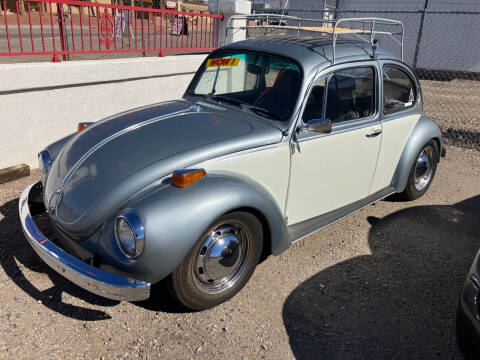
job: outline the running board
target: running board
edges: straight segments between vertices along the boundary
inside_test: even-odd
[[[325,227],[338,221],[351,214],[396,192],[393,187],[389,186],[356,202],[308,220],[289,226],[288,226],[287,230],[290,243],[292,244],[320,230]]]

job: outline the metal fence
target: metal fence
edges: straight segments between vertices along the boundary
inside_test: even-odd
[[[334,19],[365,17],[378,17],[401,21],[405,27],[404,50],[404,61],[415,69],[420,79],[424,100],[424,114],[434,119],[441,128],[445,137],[450,143],[480,149],[480,12],[470,11],[435,11],[425,8],[418,10],[390,11],[362,10],[320,10],[314,6],[297,9],[288,8],[288,15],[312,19],[327,19],[332,17],[332,11]],[[399,46],[388,39],[379,37],[379,45],[399,57]],[[318,26],[314,22],[310,23],[303,21],[303,26]]]
[[[162,56],[166,52],[186,52],[209,51],[218,47],[219,35],[218,24],[222,16],[217,14],[208,14],[129,6],[94,3],[71,0],[27,0],[15,3],[16,13],[7,13],[7,1],[1,3],[0,20],[0,56],[18,56],[51,55],[54,61],[66,60],[69,55],[74,54],[123,53],[153,52]],[[26,14],[22,16],[20,6],[25,6],[23,10]]]

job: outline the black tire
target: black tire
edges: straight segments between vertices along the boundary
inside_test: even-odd
[[[418,199],[427,191],[433,180],[435,174],[439,156],[439,151],[437,142],[435,140],[431,140],[426,144],[424,145],[417,155],[414,163],[410,172],[405,190],[400,194],[402,198],[409,201]],[[419,185],[416,186],[415,175],[417,163],[417,159],[426,151],[431,151],[430,167],[431,171],[428,181],[422,184],[421,188],[418,188]]]
[[[262,253],[263,241],[263,229],[261,223],[254,215],[244,212],[234,212],[224,215],[219,218],[203,233],[185,258],[172,273],[168,280],[169,289],[174,297],[187,308],[194,310],[203,310],[211,308],[228,300],[241,290],[250,278],[254,271]],[[216,282],[227,281],[222,278],[218,280],[209,280],[205,282],[202,276],[209,277],[209,272],[206,265],[205,270],[200,266],[202,253],[210,255],[210,247],[206,246],[206,241],[210,241],[210,244],[221,244],[216,242],[214,236],[226,238],[230,233],[222,233],[218,230],[230,229],[240,232],[232,235],[235,239],[243,238],[242,243],[249,244],[245,246],[234,246],[223,249],[227,252],[222,251],[222,257],[217,263],[230,265],[238,259],[243,266],[235,265],[230,267],[240,266],[239,272],[231,271],[236,274],[231,283],[218,285],[218,289],[212,289]],[[211,294],[207,291],[217,291]],[[218,264],[210,265],[215,270],[214,266]],[[227,269],[225,266],[220,269]]]

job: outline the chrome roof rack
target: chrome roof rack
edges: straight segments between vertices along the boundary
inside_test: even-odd
[[[242,30],[255,29],[264,30],[262,35],[267,35],[268,30],[296,31],[298,35],[305,32],[317,34],[323,38],[327,38],[331,37],[332,43],[333,55],[332,64],[335,64],[336,58],[336,45],[338,36],[350,34],[362,40],[371,44],[373,50],[374,56],[377,49],[377,42],[376,35],[385,35],[391,38],[401,49],[401,59],[403,62],[404,54],[404,26],[402,22],[395,20],[371,17],[355,18],[344,18],[336,20],[326,19],[309,19],[292,16],[277,14],[253,14],[251,15],[235,15],[229,18],[226,27],[224,43],[225,44],[230,30],[234,33]],[[400,30],[393,31],[389,29],[381,29],[386,26],[395,27]],[[349,26],[345,27],[345,23],[352,23],[356,26]],[[309,22],[308,26],[302,25]],[[313,24],[319,24],[319,26],[311,25]]]

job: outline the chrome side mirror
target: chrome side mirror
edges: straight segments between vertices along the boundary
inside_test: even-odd
[[[331,122],[329,119],[312,119],[308,121],[307,125],[308,131],[316,133],[325,134],[329,133],[332,131],[332,127]]]

